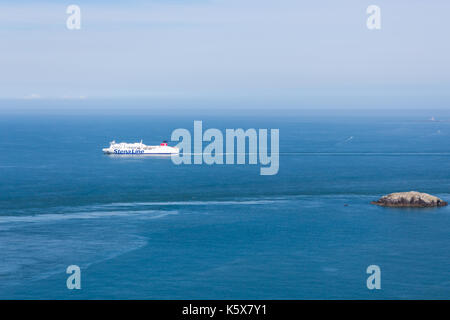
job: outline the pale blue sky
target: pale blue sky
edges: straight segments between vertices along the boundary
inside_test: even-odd
[[[0,6],[0,99],[96,99],[100,98],[177,99],[197,99],[218,100],[231,97],[252,100],[290,101],[294,104],[358,104],[371,99],[381,104],[396,101],[402,105],[431,102],[435,107],[448,107],[450,99],[450,43],[448,34],[450,30],[450,1],[376,0],[322,0],[310,1],[288,0],[232,0],[74,1],[3,1]],[[77,3],[81,8],[82,18],[81,31],[66,30],[66,6]],[[366,29],[366,9],[371,3],[381,6],[382,30],[375,31]]]

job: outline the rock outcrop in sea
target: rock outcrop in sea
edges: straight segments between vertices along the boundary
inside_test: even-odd
[[[446,206],[448,203],[444,201],[439,198],[426,193],[422,193],[415,191],[411,191],[409,192],[403,192],[393,193],[383,196],[379,200],[370,202],[373,204],[381,206],[394,207],[437,207]]]

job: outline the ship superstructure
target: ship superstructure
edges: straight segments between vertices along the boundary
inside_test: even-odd
[[[110,146],[108,148],[104,148],[103,151],[106,154],[142,155],[147,154],[175,154],[179,153],[179,149],[175,147],[168,146],[167,141],[163,141],[160,145],[150,146],[143,144],[141,139],[141,142],[135,143],[124,143],[126,142],[117,143],[114,141],[110,142]]]

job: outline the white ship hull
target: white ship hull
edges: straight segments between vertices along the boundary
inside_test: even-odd
[[[165,142],[158,146],[149,146],[145,145],[141,142],[142,143],[135,143],[131,144],[125,143],[116,143],[112,141],[109,148],[104,148],[103,151],[105,154],[124,155],[164,155],[177,154],[179,153],[179,149],[175,147],[171,147]]]

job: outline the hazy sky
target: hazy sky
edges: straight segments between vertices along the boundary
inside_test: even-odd
[[[74,1],[4,1],[0,2],[0,99],[90,99],[105,98],[174,99],[220,99],[228,97],[251,99],[289,100],[300,103],[332,104],[336,102],[357,104],[367,99],[383,103],[390,100],[405,104],[429,103],[441,107],[449,107],[450,97],[450,0],[423,1],[419,0],[308,0],[171,0],[137,1]],[[69,4],[78,4],[81,9],[81,30],[67,30],[66,25],[66,9]],[[368,30],[366,26],[366,9],[371,3],[381,7],[381,30]]]

